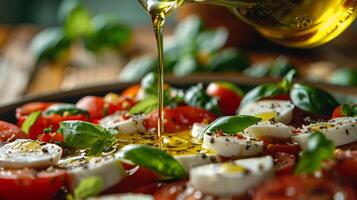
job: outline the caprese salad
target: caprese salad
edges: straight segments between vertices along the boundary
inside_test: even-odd
[[[260,85],[246,92],[229,82],[212,82],[206,87],[201,83],[184,90],[165,85],[164,96],[164,136],[158,138],[156,134],[157,120],[157,77],[153,74],[147,75],[140,84],[128,88],[119,94],[111,92],[104,97],[92,96],[84,97],[74,104],[55,102],[32,102],[16,109],[17,125],[0,120],[0,200],[35,199],[110,199],[165,200],[180,199],[185,200],[216,199],[259,200],[312,199],[316,200],[335,199],[355,200],[357,196],[357,102],[340,104],[331,94],[323,90],[303,84],[293,83],[294,72],[290,71],[281,82]]]

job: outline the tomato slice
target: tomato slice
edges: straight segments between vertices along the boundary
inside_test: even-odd
[[[285,200],[308,199],[320,199],[318,200],[327,199],[334,199],[335,195],[339,192],[339,195],[343,196],[345,200],[356,200],[356,195],[350,187],[346,186],[339,185],[336,181],[326,178],[319,178],[309,177],[295,176],[291,175],[289,176],[282,176],[267,182],[258,188],[254,196],[254,200]]]
[[[29,137],[17,126],[8,122],[0,121],[0,144],[2,143],[6,143],[11,142],[17,139],[24,139]]]
[[[46,117],[45,119],[41,114],[36,120],[34,124],[30,127],[28,134],[28,136],[29,138],[34,140],[38,138],[38,136],[42,134],[44,129],[45,129],[51,126],[51,125]],[[18,120],[18,125],[21,126],[24,122],[26,120],[27,116],[21,116]]]
[[[335,152],[336,161],[337,161],[335,168],[335,169],[339,175],[340,175],[346,180],[350,181],[354,183],[357,190],[357,150],[345,150],[337,149]]]
[[[164,126],[165,132],[170,133],[183,131],[191,128],[194,123],[198,123],[203,122],[210,123],[218,117],[212,113],[201,108],[189,106],[179,106],[175,108],[167,108],[169,107],[164,108],[164,119],[165,117]],[[147,116],[145,121],[145,125],[148,130],[157,130],[158,114],[157,110],[151,113]]]
[[[233,84],[228,82],[213,82],[208,85],[207,90],[206,90],[208,95],[217,97],[218,99],[218,105],[223,115],[234,115],[239,107],[242,99],[243,93],[240,89]]]
[[[139,190],[142,187],[157,183],[161,178],[161,177],[152,171],[143,167],[133,165],[125,163],[123,163],[123,167],[127,171],[129,175],[125,177],[116,185],[105,191],[106,194],[119,193],[123,193],[134,192],[135,190]]]
[[[140,84],[136,84],[136,85],[131,86],[124,90],[121,94],[123,96],[129,97],[135,99],[139,92],[141,88],[141,85]]]
[[[49,106],[53,104],[54,103],[46,102],[33,102],[24,105],[16,109],[16,117],[19,118],[22,116],[26,116],[32,113],[33,112],[39,111],[43,111],[49,107]]]
[[[63,135],[60,133],[56,133],[56,132],[54,133],[45,133],[41,134],[38,138],[38,140],[48,143],[62,143],[64,140]]]
[[[293,111],[293,116],[292,120],[290,124],[295,127],[300,127],[303,125],[308,125],[312,123],[313,122],[320,121],[324,121],[329,120],[330,117],[326,116],[321,116],[311,113],[304,111],[296,107],[295,107]]]
[[[135,103],[132,99],[125,97],[121,97],[115,104],[110,102],[106,102],[103,97],[90,96],[86,96],[81,99],[77,102],[76,107],[88,111],[90,115],[90,121],[96,121],[108,115],[110,115],[116,112],[117,111],[130,109]]]
[[[296,158],[295,156],[287,153],[280,152],[273,154],[274,162],[274,171],[277,176],[290,175],[292,174],[295,166]]]
[[[0,188],[1,186],[0,195],[0,199],[5,200],[19,200],[28,199],[45,200],[52,199],[65,185],[66,178],[66,174],[65,170],[55,170],[51,172],[46,171],[42,171],[38,172],[34,170],[30,169],[22,169],[20,170],[4,170],[0,171]]]
[[[284,142],[278,141],[264,141],[264,148],[263,152],[266,154],[270,155],[274,155],[277,153],[281,152],[291,154],[297,157],[300,151],[300,147],[299,144],[289,141]]]

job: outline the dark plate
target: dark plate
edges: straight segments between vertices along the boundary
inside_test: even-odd
[[[2,105],[0,108],[0,120],[15,122],[15,109],[20,106],[28,102],[41,101],[68,102],[75,102],[82,97],[88,95],[95,95],[102,96],[109,92],[119,92],[131,85],[135,84],[135,82],[114,82],[112,83],[80,88],[74,90],[55,92],[57,93],[50,93],[39,96],[28,96],[6,105]],[[179,88],[186,88],[194,84],[201,82],[207,84],[213,81],[229,81],[236,84],[245,90],[248,90],[253,87],[260,84],[280,81],[279,79],[263,78],[251,78],[232,74],[210,75],[198,75],[181,78],[169,77],[165,78],[165,82],[169,83],[169,84]],[[349,87],[334,86],[327,84],[307,83],[324,89],[329,91],[339,98],[341,102],[357,102],[357,88]]]

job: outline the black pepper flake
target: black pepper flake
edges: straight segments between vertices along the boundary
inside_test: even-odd
[[[209,141],[212,145],[215,141],[213,137],[209,139],[211,140]]]

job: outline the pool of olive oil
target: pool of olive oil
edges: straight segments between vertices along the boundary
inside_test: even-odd
[[[182,5],[189,3],[204,3],[225,6],[241,19],[255,27],[257,30],[267,38],[277,43],[287,46],[301,48],[309,48],[317,46],[327,42],[338,36],[341,33],[353,22],[357,15],[357,0],[138,0],[144,8],[151,16],[157,43],[158,57],[159,57],[158,76],[159,115],[158,126],[158,139],[164,134],[163,92],[164,57],[163,54],[163,28],[165,23],[165,19],[175,10]]]

